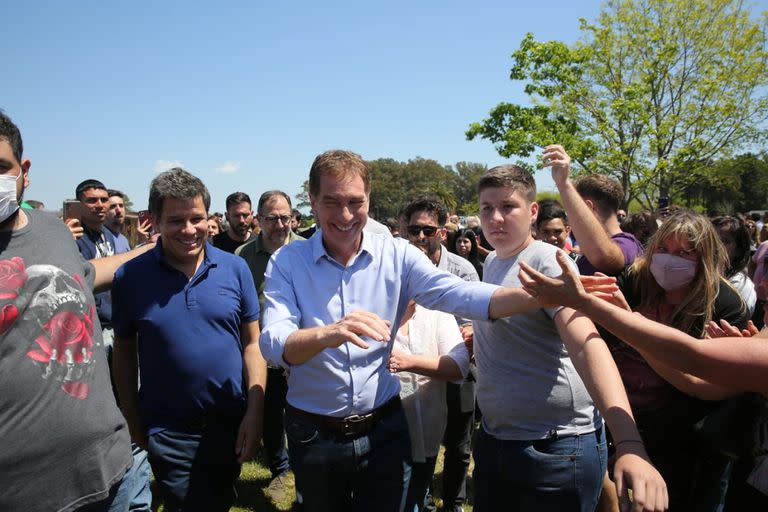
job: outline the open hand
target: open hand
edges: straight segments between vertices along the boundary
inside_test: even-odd
[[[335,323],[328,325],[325,340],[325,345],[329,348],[338,347],[343,343],[348,342],[365,349],[369,348],[369,344],[360,337],[364,336],[380,342],[388,342],[390,339],[391,322],[385,320],[373,313],[365,311],[354,311]]]

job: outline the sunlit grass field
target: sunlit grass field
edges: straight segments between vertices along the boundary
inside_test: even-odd
[[[285,501],[279,502],[272,502],[265,493],[266,487],[270,484],[271,474],[267,467],[262,465],[258,462],[252,462],[244,465],[237,485],[238,497],[234,505],[230,510],[234,512],[249,512],[253,511],[264,512],[287,511],[299,511],[294,502],[295,494],[291,488]],[[441,449],[433,481],[433,490],[437,504],[442,505],[440,500],[443,459],[442,449]],[[471,474],[473,467],[473,462],[470,467],[470,476],[468,480],[468,495],[471,496],[472,483]],[[471,503],[464,506],[465,511],[472,511]]]

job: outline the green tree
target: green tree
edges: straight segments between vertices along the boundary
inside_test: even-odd
[[[650,208],[659,192],[677,198],[687,195],[712,170],[705,163],[727,155],[742,145],[764,139],[765,131],[762,124],[768,116],[765,14],[759,20],[751,19],[749,9],[739,0],[608,0],[595,22],[581,21],[582,40],[570,46],[558,41],[538,42],[528,33],[512,56],[511,79],[523,81],[532,106],[501,103],[492,109],[488,118],[469,127],[467,139],[479,137],[492,141],[502,156],[529,156],[543,146],[557,142],[566,147],[580,171],[611,174],[623,184],[626,202],[636,199]]]
[[[307,208],[311,208],[309,197],[309,180],[305,180],[302,184],[302,187],[300,192],[294,196],[296,200],[296,204],[293,206],[297,209]]]
[[[455,169],[449,165],[444,165],[432,159],[417,157],[402,163],[389,157],[366,162],[371,180],[371,189],[369,214],[379,221],[396,216],[403,205],[418,194],[434,194],[445,204],[449,211],[465,214],[477,214],[477,183],[487,168],[485,164],[466,162],[458,162]],[[297,202],[296,208],[309,208],[308,180],[302,184],[302,189],[295,197]]]
[[[764,155],[757,155],[749,153],[712,162],[706,165],[708,177],[690,188],[688,206],[700,205],[702,210],[713,213],[726,214],[743,213],[751,210],[764,209],[768,203],[768,158]]]

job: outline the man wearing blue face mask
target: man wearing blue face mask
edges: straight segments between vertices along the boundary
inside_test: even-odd
[[[91,263],[81,257],[69,231],[61,221],[46,212],[18,209],[22,196],[29,183],[30,160],[22,158],[22,136],[10,118],[0,111],[0,338],[3,348],[0,358],[0,422],[0,467],[4,488],[0,496],[0,510],[50,511],[68,510],[109,511],[128,510],[127,495],[120,492],[124,473],[131,464],[131,450],[127,427],[112,394],[99,320],[95,313],[93,289],[108,289],[117,266],[153,246]]]

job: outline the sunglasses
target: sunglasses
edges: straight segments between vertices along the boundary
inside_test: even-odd
[[[410,225],[407,229],[409,235],[417,237],[422,231],[426,237],[432,237],[436,234],[439,229],[438,227],[430,226],[426,226]]]

